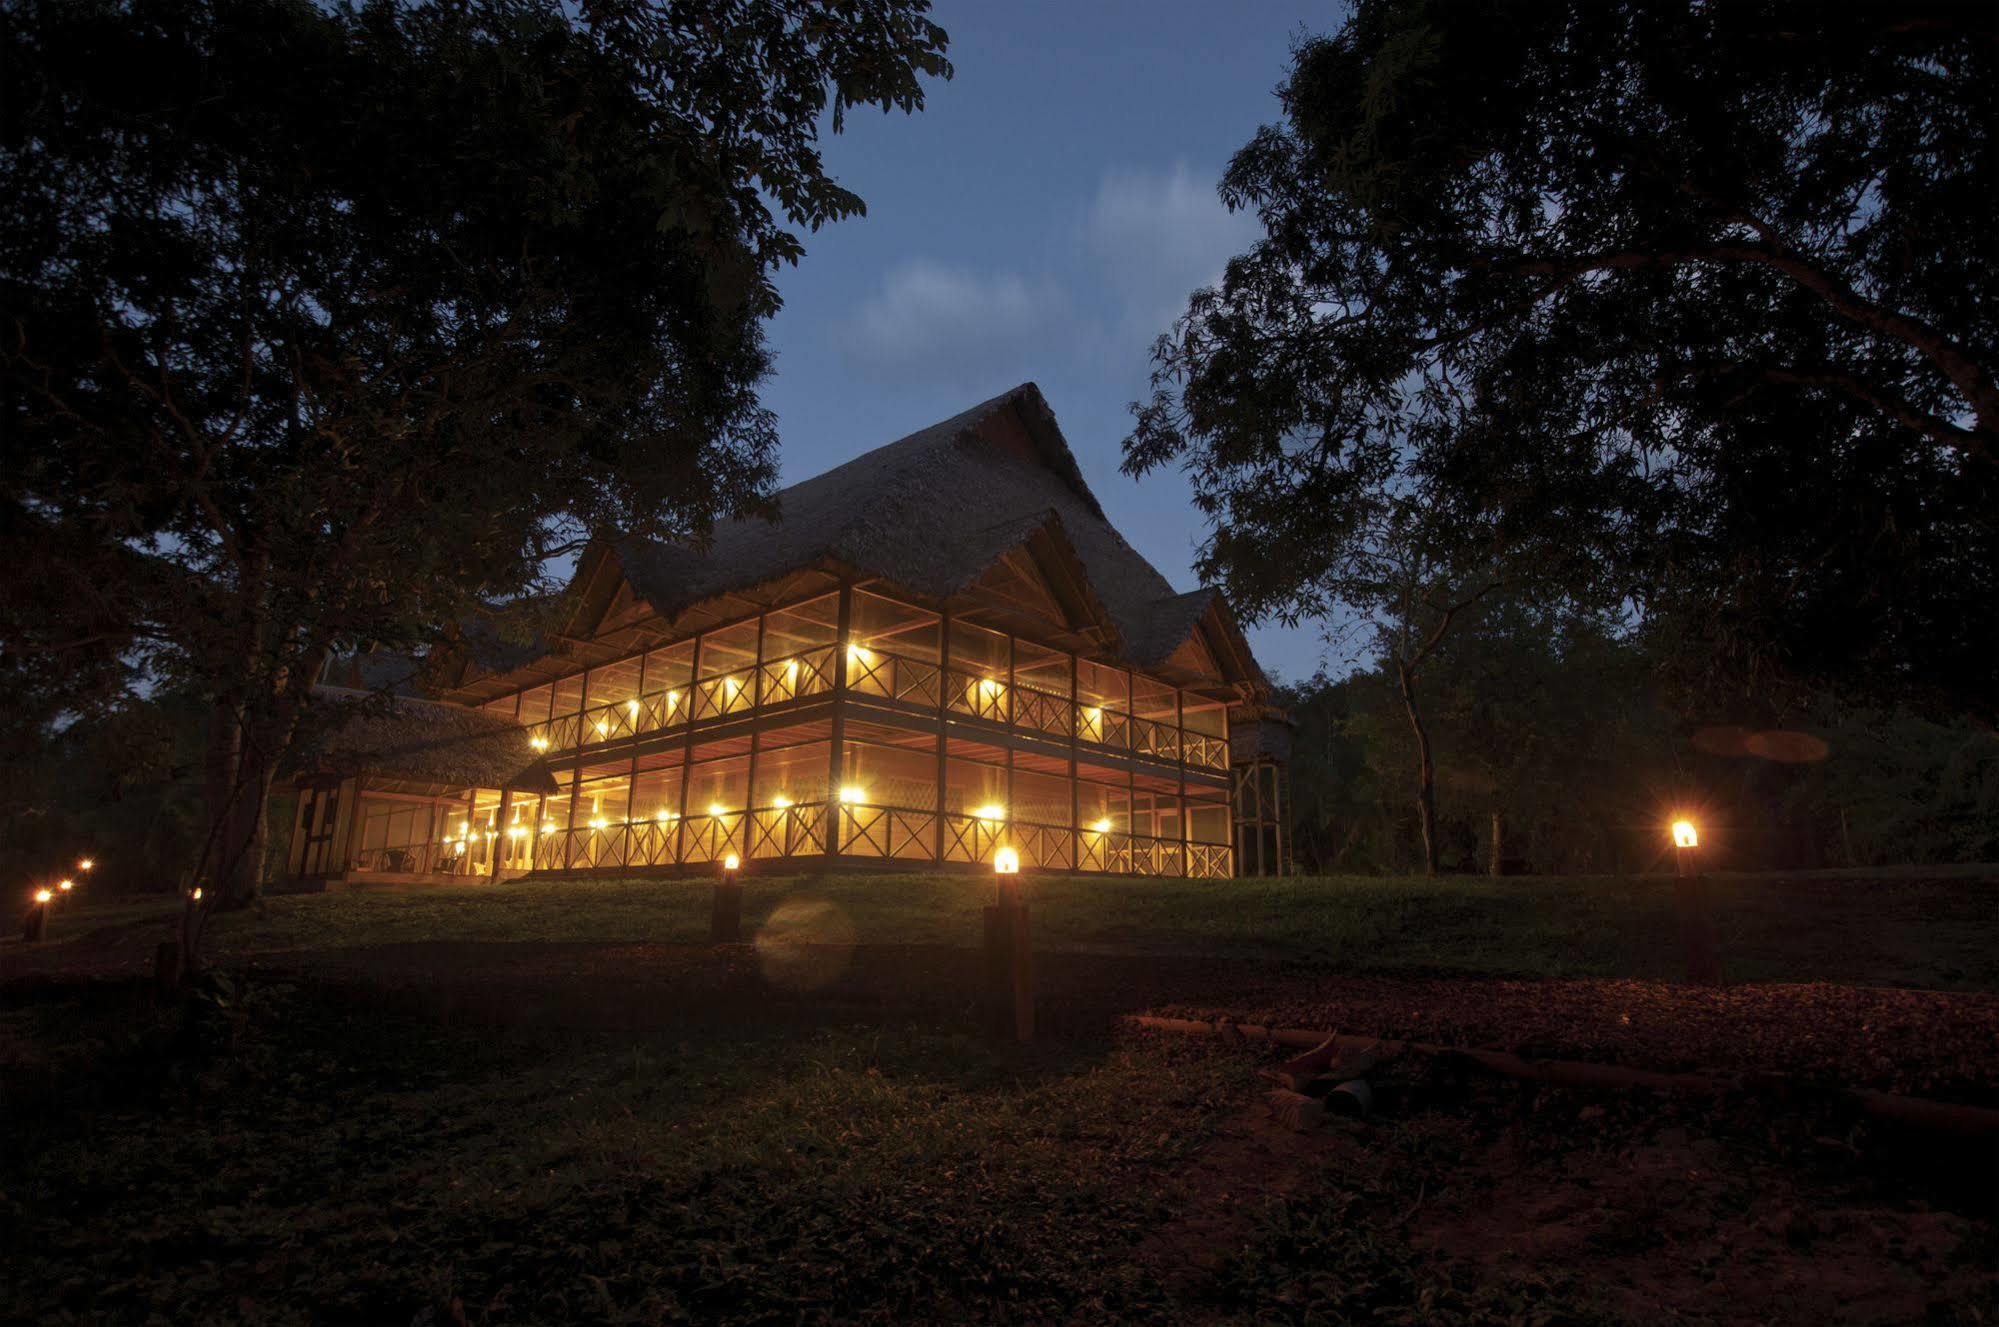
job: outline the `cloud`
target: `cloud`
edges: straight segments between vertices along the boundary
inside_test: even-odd
[[[884,275],[881,287],[840,328],[845,352],[864,372],[901,381],[915,375],[948,385],[992,380],[998,371],[1024,368],[1046,353],[1049,340],[1060,333],[1069,320],[1069,302],[1060,287],[1045,278],[1030,281],[1013,272],[988,273],[926,259],[904,261]]]
[[[1262,233],[1254,215],[1228,212],[1216,195],[1214,179],[1195,172],[1183,161],[1166,170],[1113,170],[1103,178],[1084,224],[1085,244],[1104,281],[1123,305],[1122,325],[1149,338],[1165,330],[1182,311],[1190,291],[1218,281],[1229,258],[1247,249]]]

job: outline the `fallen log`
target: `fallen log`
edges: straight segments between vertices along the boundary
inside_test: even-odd
[[[1320,1030],[1271,1028],[1256,1024],[1132,1015],[1126,1019],[1132,1025],[1157,1031],[1191,1034],[1220,1034],[1240,1040],[1323,1050],[1330,1041],[1338,1052],[1369,1052],[1386,1059],[1406,1053],[1475,1065],[1506,1077],[1563,1086],[1619,1091],[1635,1088],[1709,1095],[1744,1090],[1750,1081],[1740,1076],[1682,1072],[1670,1073],[1578,1061],[1526,1059],[1513,1053],[1326,1033]],[[1923,1129],[1971,1137],[1999,1139],[1999,1110],[1937,1101],[1866,1089],[1832,1089],[1828,1094],[1848,1102],[1866,1114]],[[1755,1076],[1756,1087],[1782,1086],[1806,1094],[1822,1090],[1768,1075]]]

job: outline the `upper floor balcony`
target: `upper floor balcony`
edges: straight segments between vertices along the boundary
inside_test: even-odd
[[[1226,772],[1230,764],[1225,703],[1144,675],[967,623],[952,622],[879,596],[855,590],[843,634],[835,595],[762,615],[488,704],[524,723],[535,749],[553,756],[840,696],[877,710],[989,724],[1026,737],[1201,771]]]

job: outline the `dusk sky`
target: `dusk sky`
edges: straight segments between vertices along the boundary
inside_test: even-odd
[[[927,107],[913,118],[860,112],[823,145],[831,173],[866,200],[870,214],[809,236],[803,265],[779,278],[786,306],[771,328],[778,368],[764,395],[782,422],[784,483],[796,482],[1030,379],[1041,385],[1111,521],[1177,588],[1195,588],[1191,562],[1204,529],[1178,473],[1131,480],[1118,470],[1130,401],[1147,393],[1148,346],[1183,307],[1187,292],[1218,277],[1228,257],[1252,243],[1258,227],[1221,207],[1214,186],[1229,156],[1279,111],[1274,95],[1296,34],[1337,27],[1338,4],[1097,3],[940,1],[933,17],[950,33],[955,79],[929,85]],[[1289,680],[1310,676],[1321,653],[1316,631],[1261,627],[1249,633],[1264,668]]]

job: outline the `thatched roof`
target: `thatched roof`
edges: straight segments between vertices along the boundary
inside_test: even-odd
[[[461,706],[403,699],[386,709],[358,709],[300,759],[301,772],[344,776],[364,772],[374,777],[456,787],[511,788],[531,792],[554,792],[555,784],[529,744],[528,733],[511,720]]]
[[[1038,387],[1029,383],[782,491],[777,497],[780,521],[740,520],[719,524],[706,550],[628,538],[608,546],[634,590],[664,616],[721,593],[769,582],[797,568],[830,559],[936,597],[949,596],[975,581],[997,558],[1044,530],[1054,530],[1073,551],[1116,636],[1118,654],[1139,666],[1155,666],[1173,653],[1211,610],[1240,644],[1221,598],[1209,589],[1182,596],[1108,523]],[[1028,455],[1011,439],[1027,438]],[[1256,666],[1242,646],[1252,677]]]

